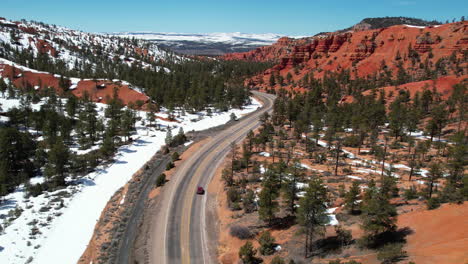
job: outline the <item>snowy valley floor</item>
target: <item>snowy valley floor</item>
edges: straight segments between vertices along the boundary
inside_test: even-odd
[[[0,222],[3,226],[7,226],[0,235],[0,263],[76,263],[85,249],[92,235],[96,223],[107,202],[114,193],[131,179],[132,175],[156,153],[164,143],[166,132],[162,131],[148,131],[141,123],[137,123],[137,131],[133,138],[133,144],[120,147],[113,163],[107,166],[101,166],[94,172],[77,180],[68,179],[70,184],[67,188],[53,192],[45,193],[36,197],[25,198],[24,186],[20,186],[15,192],[5,197],[5,201],[0,204]],[[182,127],[184,131],[197,131],[220,125],[229,121],[231,113],[235,113],[239,117],[255,110],[260,106],[259,102],[252,98],[252,104],[241,110],[237,109],[222,113],[213,113],[211,118],[204,113],[193,115],[188,114],[179,118],[180,123],[157,120],[163,127],[171,126],[174,135]],[[32,183],[42,182],[44,178],[39,177],[32,179]],[[17,216],[16,219],[7,224],[8,220]]]

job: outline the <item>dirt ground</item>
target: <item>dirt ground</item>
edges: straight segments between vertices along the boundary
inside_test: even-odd
[[[409,229],[409,233],[405,238],[407,242],[404,248],[408,256],[400,262],[405,264],[413,261],[418,264],[423,263],[467,263],[468,259],[468,221],[467,223],[468,201],[461,205],[445,204],[439,209],[428,211],[424,201],[416,200],[406,201],[402,198],[395,198],[391,202],[396,205],[398,214],[397,223],[399,229]],[[358,155],[357,148],[343,148],[354,154],[357,158],[340,158],[340,166],[338,172],[338,176],[334,176],[334,164],[318,164],[313,162],[299,143],[295,149],[301,163],[308,166],[307,175],[315,174],[326,175],[323,179],[333,197],[330,207],[338,207],[335,213],[339,219],[340,225],[351,231],[354,239],[362,237],[363,233],[358,216],[351,216],[344,211],[343,204],[343,199],[337,196],[339,186],[343,184],[347,190],[354,180],[347,175],[359,177],[361,188],[366,188],[370,179],[379,180],[381,172],[381,163],[373,164],[364,160],[375,160],[374,156],[367,154],[365,149]],[[217,172],[211,183],[208,191],[216,196],[218,223],[218,259],[220,263],[226,264],[239,262],[238,250],[247,241],[236,238],[229,234],[230,227],[237,224],[247,226],[257,234],[251,241],[256,249],[259,245],[256,239],[259,233],[267,229],[265,225],[258,219],[258,212],[246,214],[241,211],[233,211],[228,208],[226,192],[221,178],[223,165]],[[354,260],[364,263],[378,264],[377,253],[371,250],[359,248],[355,245],[346,247],[336,254],[330,253],[322,258],[318,256],[311,259],[303,259],[303,238],[297,225],[283,228],[268,229],[282,248],[275,255],[283,256],[287,262],[291,257],[304,263],[327,263],[331,260],[338,259]],[[399,166],[393,171],[399,176],[398,187],[403,188],[414,186],[421,190],[424,186],[421,181],[427,180],[419,175],[413,175],[412,181],[408,181],[409,170]],[[387,149],[389,156],[385,162],[389,163],[408,165],[407,161],[398,159],[408,154],[405,146],[401,149]],[[272,158],[261,156],[256,152],[251,159],[261,162],[272,162]],[[324,237],[336,236],[335,230],[333,226],[327,226]],[[273,256],[261,256],[265,264],[269,263]],[[251,184],[246,188],[259,188],[258,184]],[[230,163],[230,157],[226,157],[226,164]],[[272,153],[268,146],[264,151]],[[435,150],[431,150],[428,154],[435,154]],[[347,215],[342,220],[339,216]]]
[[[421,210],[410,212],[403,214],[398,217],[398,224],[399,228],[408,227],[414,232],[407,237],[407,243],[404,249],[408,252],[409,258],[416,263],[433,264],[445,263],[446,264],[457,264],[468,263],[468,201],[460,205],[456,204],[443,204],[440,208],[433,210]]]

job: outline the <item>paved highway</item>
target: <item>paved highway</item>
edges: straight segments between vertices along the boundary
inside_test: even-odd
[[[250,130],[256,129],[260,124],[259,117],[272,108],[274,96],[258,92],[253,93],[264,102],[263,107],[255,112],[239,120],[235,125],[231,126],[205,141],[205,143],[187,159],[178,166],[170,181],[162,188],[166,189],[158,197],[157,205],[150,220],[151,226],[146,250],[149,258],[145,260],[151,263],[161,263],[165,264],[180,263],[216,263],[216,253],[209,249],[208,243],[207,226],[212,230],[216,223],[210,223],[206,215],[207,195],[196,195],[196,186],[202,186],[206,189],[217,168],[229,152],[231,143],[241,141]]]

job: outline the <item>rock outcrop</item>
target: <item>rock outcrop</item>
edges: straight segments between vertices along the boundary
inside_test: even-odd
[[[350,69],[353,77],[366,77],[380,74],[383,66],[396,76],[398,67],[402,66],[413,78],[419,78],[425,73],[421,67],[426,63],[433,68],[437,61],[455,56],[459,60],[457,69],[452,65],[453,70],[445,74],[468,74],[468,65],[464,57],[468,47],[468,21],[448,24],[422,27],[422,26],[399,25],[390,27],[367,30],[364,26],[344,32],[324,33],[316,36],[299,39],[282,38],[272,45],[259,48],[250,52],[227,54],[222,58],[230,60],[269,61],[278,62],[275,66],[261,74],[246,81],[246,84],[260,88],[270,89],[268,80],[271,74],[280,75],[285,79],[288,73],[293,76],[291,84],[285,84],[282,88],[295,87],[294,89],[301,89],[298,81],[306,75],[312,72],[315,78],[320,78],[328,71],[335,72],[344,69]],[[281,88],[277,84],[276,89]]]

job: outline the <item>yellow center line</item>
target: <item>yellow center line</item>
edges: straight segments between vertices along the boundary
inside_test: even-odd
[[[182,263],[190,264],[190,222],[193,199],[197,185],[197,184],[202,176],[202,174],[211,161],[213,156],[227,145],[226,143],[221,144],[204,159],[191,178],[187,193],[185,193],[184,205],[182,213],[181,230],[181,251]]]
[[[193,195],[195,195],[195,191],[198,186],[197,185],[203,173],[208,165],[214,160],[214,156],[220,151],[229,146],[233,140],[237,138],[239,134],[243,134],[257,125],[247,125],[246,127],[234,135],[232,135],[224,141],[204,159],[191,178],[187,193],[183,194],[185,195],[183,210],[182,212],[181,231],[181,263],[188,264],[190,263],[190,222],[193,199]]]

